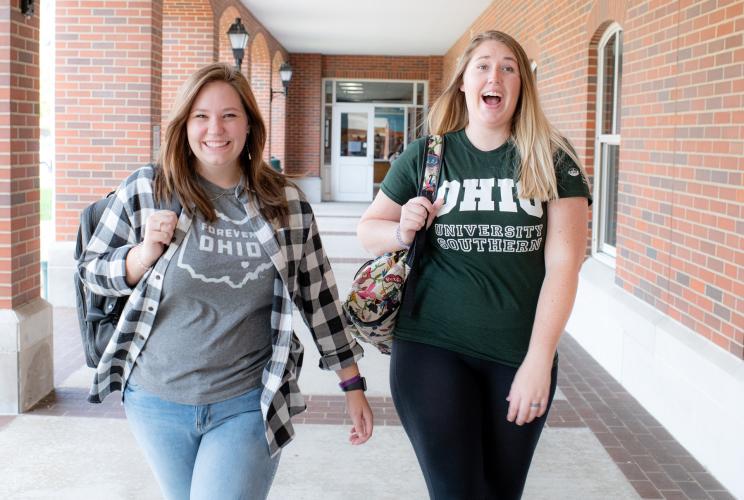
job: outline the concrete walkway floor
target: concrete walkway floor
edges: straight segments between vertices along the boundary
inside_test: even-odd
[[[683,447],[566,334],[560,344],[559,388],[527,482],[524,499],[624,499],[639,498],[700,499],[729,499],[733,498]],[[89,405],[85,400],[92,372],[84,365],[74,309],[56,308],[54,313],[55,355],[55,391],[25,415],[0,417],[0,499],[129,499],[144,500],[161,498],[158,487],[127,427],[118,392],[100,405]],[[338,392],[335,375],[317,369],[318,354],[298,314],[295,318],[297,332],[307,349],[300,385],[308,401],[308,411],[295,418],[297,437],[284,451],[270,497],[274,500],[427,499],[426,490],[417,462],[393,407],[387,377],[388,359],[368,347],[360,366],[369,383],[368,393],[377,420],[373,438],[365,446],[353,447],[346,442],[350,423],[344,412],[343,398]],[[365,204],[327,203],[315,205],[321,235],[342,292],[347,290],[354,274],[367,257],[355,237],[355,227]]]

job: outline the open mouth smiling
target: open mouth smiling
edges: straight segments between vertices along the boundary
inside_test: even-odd
[[[490,91],[482,94],[482,100],[488,105],[494,106],[500,104],[502,100],[502,95],[499,93]]]

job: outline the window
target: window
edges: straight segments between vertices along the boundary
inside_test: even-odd
[[[595,201],[592,242],[594,256],[607,263],[614,266],[616,251],[618,180],[620,141],[620,97],[622,66],[622,31],[619,25],[613,24],[607,29],[598,46],[598,54],[596,124],[594,197]]]

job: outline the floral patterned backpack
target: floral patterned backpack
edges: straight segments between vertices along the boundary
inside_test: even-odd
[[[426,242],[426,227],[417,232],[413,243],[410,248],[387,253],[365,263],[357,272],[349,294],[342,306],[352,326],[352,332],[355,337],[376,347],[384,354],[390,354],[395,325],[400,309],[409,314],[413,306],[413,299],[417,278],[417,267]],[[427,143],[424,150],[422,183],[419,196],[426,196],[431,202],[435,201],[444,150],[444,141],[442,135],[432,135],[427,138]]]

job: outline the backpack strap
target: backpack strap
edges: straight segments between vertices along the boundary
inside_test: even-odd
[[[421,187],[419,191],[419,196],[425,196],[431,203],[435,201],[441,175],[441,170],[444,154],[444,135],[429,135],[427,139],[422,160],[422,172]],[[415,292],[418,280],[420,263],[426,244],[426,233],[428,228],[422,227],[416,234],[413,242],[408,252],[407,262],[410,268],[403,292],[401,307],[403,313],[411,315],[413,311]]]

